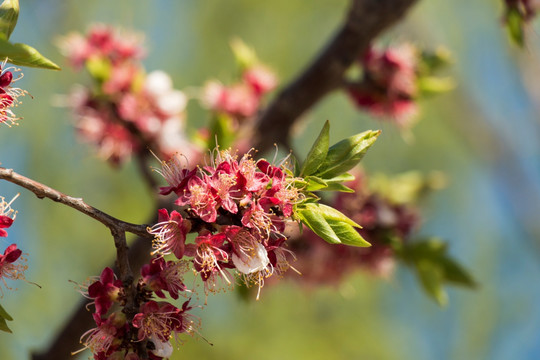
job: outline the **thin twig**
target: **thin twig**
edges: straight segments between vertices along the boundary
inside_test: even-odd
[[[0,178],[20,186],[34,193],[39,198],[48,198],[52,200],[63,204],[75,209],[84,214],[100,222],[109,228],[129,232],[142,237],[150,238],[152,237],[146,230],[148,225],[140,225],[127,222],[120,220],[97,209],[85,203],[82,198],[77,198],[66,195],[48,186],[14,172],[13,169],[7,169],[0,166]]]

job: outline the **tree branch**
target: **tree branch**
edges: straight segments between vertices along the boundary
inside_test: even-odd
[[[82,198],[75,198],[64,194],[48,186],[14,172],[13,170],[0,167],[0,178],[20,186],[34,193],[39,198],[48,198],[52,200],[63,204],[75,209],[84,214],[100,222],[109,228],[132,233],[142,237],[153,238],[146,230],[148,225],[139,225],[125,222],[107,214],[85,203]]]
[[[347,16],[346,20],[334,37],[319,55],[292,83],[282,90],[258,120],[256,131],[256,143],[254,147],[262,151],[269,149],[277,141],[290,148],[289,143],[290,130],[293,124],[301,115],[329,93],[339,88],[342,83],[344,73],[360,55],[364,53],[373,39],[385,29],[403,17],[407,10],[418,0],[353,0]]]

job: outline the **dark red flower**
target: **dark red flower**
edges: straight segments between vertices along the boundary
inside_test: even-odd
[[[121,281],[115,278],[112,268],[106,267],[102,272],[99,280],[95,282],[88,287],[88,297],[94,299],[95,299],[96,314],[102,316],[109,310],[113,303],[113,302],[117,300],[119,293],[123,286]]]

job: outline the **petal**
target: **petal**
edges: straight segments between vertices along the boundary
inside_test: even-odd
[[[113,282],[115,277],[114,274],[113,270],[109,267],[106,267],[102,272],[100,278],[101,283],[104,284],[108,284]]]
[[[13,219],[7,216],[3,215],[1,215],[0,218],[0,228],[8,228],[12,225],[13,221]]]

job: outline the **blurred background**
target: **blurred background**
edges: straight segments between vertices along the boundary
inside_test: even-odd
[[[342,92],[325,98],[303,119],[293,145],[303,155],[327,118],[331,121],[331,142],[368,129],[383,129],[383,134],[363,162],[369,173],[398,173],[409,170],[443,171],[449,178],[448,188],[433,194],[422,206],[424,217],[421,234],[440,236],[450,242],[450,253],[471,271],[481,286],[475,291],[450,288],[450,305],[442,310],[426,296],[410,270],[400,266],[391,280],[381,280],[364,273],[352,274],[341,286],[305,290],[288,280],[264,289],[259,302],[245,302],[231,293],[209,297],[208,306],[199,312],[203,325],[200,333],[214,345],[189,337],[173,359],[430,359],[540,359],[540,159],[540,97],[539,26],[528,28],[528,43],[522,51],[509,42],[500,20],[502,7],[499,1],[423,0],[415,7],[406,20],[385,34],[384,40],[392,43],[407,40],[429,48],[443,45],[452,51],[455,62],[451,72],[459,84],[455,91],[423,102],[421,121],[413,129],[414,141],[407,143],[393,125],[376,121],[357,111]],[[176,89],[202,85],[206,79],[233,80],[235,64],[227,42],[236,35],[255,48],[260,58],[275,69],[284,85],[296,75],[326,42],[339,25],[349,4],[347,0],[275,1],[232,0],[132,1],[21,0],[21,14],[12,41],[31,44],[64,68],[61,72],[23,69],[26,77],[16,84],[32,93],[15,112],[24,118],[17,127],[0,130],[0,159],[2,165],[71,195],[83,197],[86,202],[125,221],[147,222],[153,205],[132,161],[116,171],[95,156],[92,147],[77,143],[69,110],[52,106],[55,96],[68,93],[73,84],[87,80],[69,69],[54,45],[54,39],[72,30],[85,31],[88,25],[98,21],[144,32],[149,53],[144,63],[148,71],[161,69],[171,74]],[[23,282],[13,284],[19,290],[6,292],[0,301],[15,320],[9,324],[14,334],[0,333],[1,359],[27,359],[29,352],[46,346],[82,298],[71,281],[80,283],[113,261],[114,250],[109,232],[98,223],[70,209],[36,197],[5,182],[0,182],[0,194],[8,199],[21,192],[13,207],[20,211],[7,239],[0,239],[1,250],[14,241],[29,254],[27,279],[41,285],[41,289]],[[205,125],[208,117],[195,103],[188,108],[188,124],[198,127]]]

